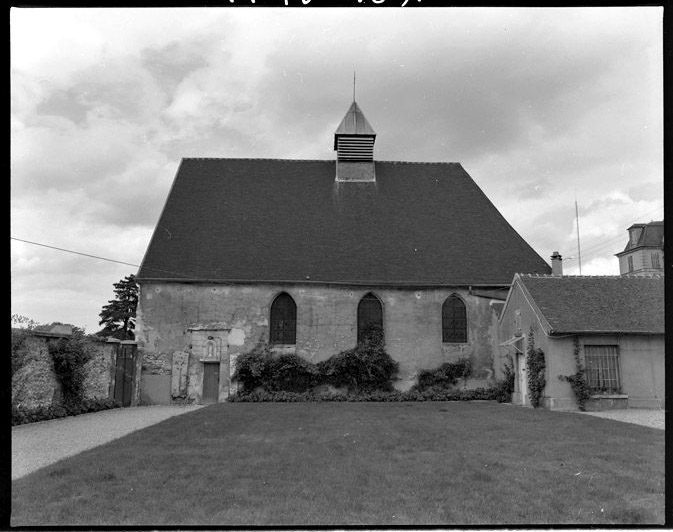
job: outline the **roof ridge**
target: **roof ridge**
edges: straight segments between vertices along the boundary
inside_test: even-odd
[[[258,157],[182,157],[183,160],[209,160],[222,161],[231,160],[254,161],[267,161],[290,162],[336,162],[336,159],[308,159],[280,158]],[[374,160],[375,163],[400,164],[436,165],[461,165],[461,163],[456,161],[405,161],[383,160]]]
[[[375,160],[375,162],[378,162],[394,164],[419,164],[426,165],[460,165],[460,162],[452,161],[402,161],[380,160]]]
[[[656,278],[665,278],[664,274],[655,273],[647,274],[626,274],[622,275],[618,274],[610,275],[607,274],[603,275],[563,275],[545,274],[519,273],[518,276],[526,278],[539,278],[562,279],[586,279],[609,278],[617,279],[622,278],[639,278],[643,279]]]
[[[238,160],[239,161],[267,161],[290,162],[334,162],[334,159],[299,159],[279,158],[257,157],[183,157],[182,160],[205,160],[228,161]]]

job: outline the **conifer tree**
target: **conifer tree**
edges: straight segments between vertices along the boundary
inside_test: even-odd
[[[103,329],[96,334],[100,336],[111,336],[123,340],[134,339],[133,329],[135,329],[136,310],[138,301],[138,285],[133,274],[132,274],[114,284],[115,300],[108,300],[108,304],[104,305],[99,315],[101,319],[98,325],[104,325]]]

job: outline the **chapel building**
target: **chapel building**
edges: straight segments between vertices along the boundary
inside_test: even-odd
[[[398,388],[407,389],[415,383],[418,372],[469,357],[475,377],[493,380],[497,320],[493,305],[501,307],[515,273],[549,274],[551,268],[513,229],[459,163],[423,163],[374,160],[376,133],[354,101],[334,134],[334,160],[183,158],[137,276],[140,287],[136,335],[142,366],[139,398],[149,403],[166,403],[187,398],[199,402],[224,401],[236,388],[231,379],[237,356],[263,344],[270,344],[275,352],[292,352],[316,363],[353,346],[371,326],[382,329],[386,351],[400,364]]]

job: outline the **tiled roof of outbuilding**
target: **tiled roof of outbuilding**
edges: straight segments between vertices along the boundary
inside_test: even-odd
[[[600,332],[613,333],[664,333],[664,276],[551,276],[519,275],[518,278],[525,288],[537,309],[547,321],[553,333],[596,333]]]
[[[549,273],[550,267],[511,227],[459,163],[422,163],[376,162],[376,183],[335,183],[335,161],[247,159],[183,159],[138,275],[139,279],[201,280],[218,282],[322,282],[394,285],[509,285],[515,272]]]

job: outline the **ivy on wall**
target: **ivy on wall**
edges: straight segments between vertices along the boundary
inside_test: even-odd
[[[515,383],[515,374],[513,357],[509,354],[505,354],[504,358],[503,369],[504,379],[496,385],[498,402],[511,402],[511,398],[514,391]]]
[[[435,387],[448,389],[454,386],[459,379],[467,379],[471,374],[472,370],[470,360],[465,358],[453,363],[445,363],[435,369],[420,370],[418,377],[418,381],[416,388],[421,391],[426,389]]]
[[[249,393],[260,387],[269,392],[286,391],[296,393],[306,392],[316,386],[323,384],[330,384],[336,387],[347,387],[353,391],[392,390],[392,383],[396,378],[399,366],[384,350],[382,343],[375,339],[359,343],[355,348],[341,352],[316,364],[307,361],[295,354],[282,354],[276,357],[268,345],[258,345],[251,352],[241,355],[237,361],[237,369],[233,379],[241,382],[244,393]]]
[[[566,376],[564,375],[559,375],[559,379],[569,383],[574,394],[577,406],[580,411],[585,411],[586,407],[586,403],[590,397],[591,393],[586,380],[586,371],[581,361],[580,354],[580,349],[578,337],[574,337],[574,355],[576,371],[573,375]]]
[[[545,373],[546,367],[544,353],[540,348],[535,348],[532,328],[528,335],[528,340],[526,362],[528,377],[528,384],[530,400],[531,404],[534,408],[538,408],[541,404],[544,394],[544,390],[546,383]]]
[[[83,332],[75,328],[70,338],[61,338],[54,342],[49,343],[49,352],[53,361],[54,372],[61,386],[64,406],[74,406],[83,403],[85,398],[85,389],[84,385],[86,377],[85,365],[92,358],[86,344]]]

